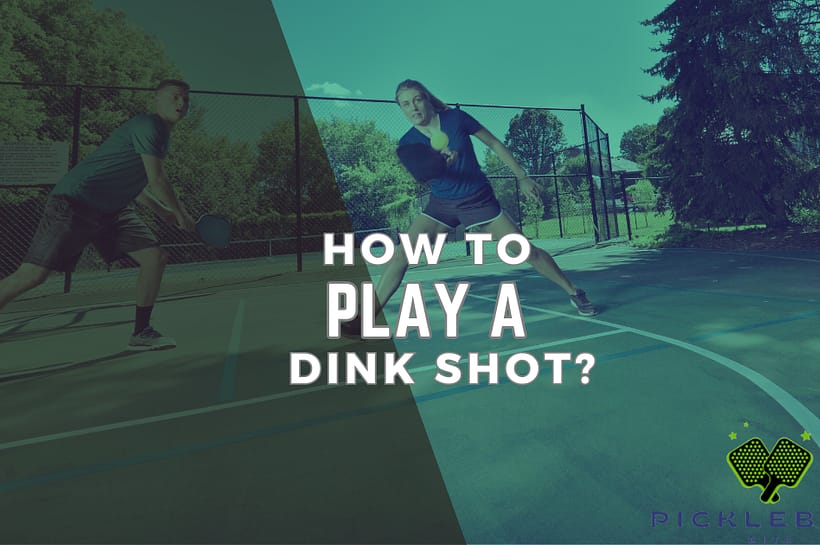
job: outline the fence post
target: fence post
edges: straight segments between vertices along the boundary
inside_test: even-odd
[[[552,158],[552,166],[554,187],[556,202],[558,220],[559,230],[559,238],[563,238],[562,214],[561,213],[560,197],[557,180],[557,176],[556,161],[555,156],[553,153]]]
[[[69,169],[74,168],[79,160],[80,131],[82,99],[82,86],[77,86],[74,88],[73,105],[72,138],[71,154],[69,164]],[[69,293],[71,288],[72,278],[72,271],[67,271],[64,275],[64,293]]]
[[[518,227],[521,232],[523,232],[523,215],[521,205],[521,200],[518,179],[514,178],[515,181],[514,184],[516,195],[516,199],[518,215]]]
[[[606,182],[608,179],[605,175],[603,168],[600,139],[601,141],[600,131],[596,123],[596,141],[598,157],[599,169],[601,176],[601,192],[604,216],[606,225],[607,240],[611,239],[610,221],[608,207],[607,199]]]
[[[302,212],[301,208],[302,190],[301,167],[300,119],[299,110],[299,98],[294,96],[294,141],[295,147],[294,151],[295,171],[296,193],[296,241],[297,263],[297,272],[302,272]]]
[[[620,179],[623,197],[624,209],[628,234],[628,238],[631,242],[632,238],[631,222],[630,221],[627,197],[625,186],[624,172],[621,172],[619,176]]]
[[[595,244],[600,242],[598,227],[598,220],[596,203],[594,182],[592,176],[592,171],[588,133],[586,123],[586,117],[585,108],[582,103],[580,109],[584,140],[584,149],[589,190],[592,218],[592,225]]]
[[[611,182],[614,215],[615,235],[619,237],[620,233],[617,209],[617,205],[615,201],[615,187],[611,161],[611,152],[610,141],[608,133],[604,133],[604,137],[606,138],[606,147],[608,162],[608,178]],[[626,198],[624,194],[624,203]]]

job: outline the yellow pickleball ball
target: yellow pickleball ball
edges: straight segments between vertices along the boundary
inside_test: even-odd
[[[449,143],[449,138],[444,132],[440,131],[434,131],[432,134],[430,139],[432,148],[438,151],[444,150]]]

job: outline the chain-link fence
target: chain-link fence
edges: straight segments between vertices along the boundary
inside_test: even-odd
[[[359,231],[359,239],[376,229],[395,234],[405,230],[426,204],[426,187],[416,183],[395,159],[395,145],[410,126],[393,101],[191,91],[191,112],[173,131],[166,170],[181,199],[193,216],[208,212],[227,215],[233,223],[233,241],[227,249],[210,249],[141,208],[137,208],[169,253],[171,262],[163,285],[167,288],[228,284],[284,272],[321,267],[322,233]],[[576,237],[597,242],[619,236],[616,178],[612,174],[608,137],[582,109],[556,109],[454,104],[477,119],[508,146],[525,169],[544,189],[540,203],[523,200],[508,168],[482,146],[476,146],[477,154],[506,212],[530,238]],[[10,112],[0,122],[0,143],[65,142],[68,169],[97,147],[114,129],[134,115],[151,110],[152,89],[5,83],[0,84],[0,111]],[[0,179],[0,277],[12,273],[23,259],[54,181],[23,183]],[[89,247],[70,279],[72,290],[98,291],[104,283],[115,289],[131,289],[135,264],[129,260],[107,264]],[[462,230],[456,230],[445,258],[466,254]],[[67,290],[70,283],[54,280],[37,290],[51,292]]]

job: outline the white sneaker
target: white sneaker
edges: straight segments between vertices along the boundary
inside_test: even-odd
[[[173,338],[164,336],[157,331],[153,327],[149,326],[140,332],[131,336],[127,346],[127,350],[140,351],[176,348],[176,342]]]

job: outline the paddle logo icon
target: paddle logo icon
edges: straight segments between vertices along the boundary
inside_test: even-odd
[[[782,487],[796,488],[806,473],[813,460],[811,452],[787,438],[780,438],[770,452],[760,438],[754,437],[727,453],[727,462],[743,487],[750,488],[757,487],[761,489],[760,502],[765,503],[777,503],[780,499],[778,489]]]

